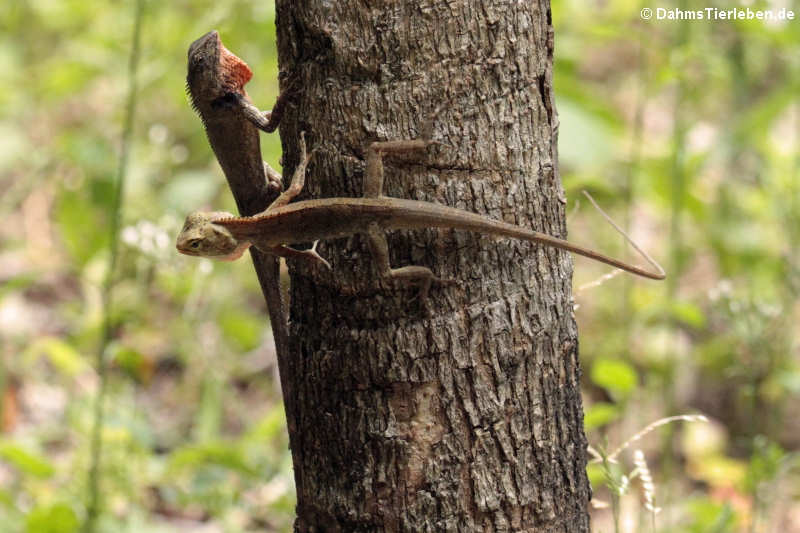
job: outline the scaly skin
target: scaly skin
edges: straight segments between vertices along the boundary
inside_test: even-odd
[[[390,152],[404,152],[424,149],[434,142],[425,140],[393,141],[372,144],[368,149],[363,198],[327,198],[288,203],[303,189],[305,167],[309,158],[306,154],[305,141],[301,136],[301,163],[297,168],[290,188],[262,213],[249,217],[238,217],[222,212],[189,214],[176,246],[181,253],[227,260],[237,259],[249,245],[263,251],[286,255],[287,244],[343,237],[355,234],[366,234],[382,276],[423,283],[423,298],[432,281],[441,281],[428,268],[416,266],[393,269],[389,266],[388,254],[384,231],[398,229],[445,228],[465,230],[534,242],[573,252],[643,277],[659,280],[665,277],[663,269],[614,225],[654,267],[654,272],[637,267],[561,239],[526,228],[491,219],[474,213],[432,203],[393,198],[382,196],[383,154]],[[324,260],[313,250],[304,252],[293,252],[319,262]]]
[[[204,257],[211,257],[225,261],[232,261],[237,259],[251,246],[250,242],[245,240],[239,241],[224,227],[213,223],[217,220],[237,218],[232,214],[225,212],[196,212],[189,215],[179,236],[176,247],[182,254]]]
[[[252,215],[266,208],[265,199],[272,199],[281,190],[280,175],[263,163],[260,150],[259,129],[270,132],[277,127],[285,98],[280,98],[273,112],[259,112],[251,103],[244,86],[252,78],[252,72],[246,63],[225,48],[215,30],[194,41],[189,49],[188,59],[187,89],[192,105],[202,120],[211,146],[234,193],[240,212],[244,215]],[[247,195],[239,195],[236,191],[248,191]]]
[[[178,237],[176,248],[183,254],[230,261],[237,259],[250,245],[262,250],[270,250],[281,245],[338,238],[364,233],[371,224],[376,224],[381,230],[439,228],[459,229],[535,242],[573,252],[643,277],[659,280],[664,278],[664,271],[651,272],[604,255],[600,253],[539,232],[488,218],[474,213],[432,203],[384,197],[372,198],[331,198],[302,201],[266,211],[253,217],[239,217],[223,212],[195,212],[188,216],[183,230]]]
[[[279,196],[266,210],[255,216],[236,217],[227,213],[192,213],[187,219],[175,246],[182,254],[236,260],[250,246],[261,252],[288,257],[301,257],[329,266],[315,251],[318,240],[361,234],[366,236],[381,277],[403,282],[421,284],[420,299],[425,300],[432,282],[450,282],[436,277],[430,269],[422,266],[391,268],[385,231],[394,229],[447,228],[466,230],[535,242],[576,253],[643,277],[659,280],[665,277],[663,269],[614,225],[647,260],[656,271],[648,271],[552,236],[464,211],[431,203],[383,197],[383,156],[388,153],[399,153],[423,150],[436,142],[426,139],[375,142],[368,146],[364,176],[364,198],[331,198],[289,203],[303,189],[307,157],[304,136],[300,136],[301,156],[289,189]],[[212,145],[234,190],[236,181],[243,181],[252,188],[252,175],[259,176],[258,183],[267,184],[258,148],[258,129],[270,130],[277,115],[259,112],[250,102],[243,87],[253,74],[245,64],[223,47],[216,32],[211,32],[194,43],[190,48],[188,86],[195,107],[203,119]],[[287,244],[316,241],[312,250],[299,251],[289,248]],[[243,215],[256,214],[240,204]]]
[[[252,215],[262,211],[275,199],[281,188],[281,176],[262,161],[258,130],[273,131],[277,127],[285,97],[281,96],[272,112],[260,112],[251,102],[244,87],[253,75],[248,65],[224,47],[216,31],[211,31],[191,44],[188,53],[187,89],[193,106],[203,122],[209,141],[229,184],[241,215]],[[284,378],[289,346],[287,318],[279,278],[279,261],[277,257],[255,249],[251,251],[254,264],[267,305],[274,337],[286,410],[291,411],[292,393]],[[230,259],[241,256],[248,246],[242,246],[228,255]],[[213,235],[204,236],[213,240]]]

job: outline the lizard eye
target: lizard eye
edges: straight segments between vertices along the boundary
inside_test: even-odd
[[[200,244],[201,243],[197,240],[195,240],[190,243],[190,247],[194,249],[195,249],[199,248]]]

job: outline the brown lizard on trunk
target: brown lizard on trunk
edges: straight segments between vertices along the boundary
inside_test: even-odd
[[[177,239],[177,250],[184,254],[228,260],[237,259],[249,246],[281,256],[306,258],[328,266],[327,262],[317,254],[315,249],[300,251],[289,248],[287,244],[343,237],[355,234],[366,234],[372,255],[377,262],[382,278],[421,284],[420,298],[424,300],[432,282],[450,282],[437,278],[428,267],[414,266],[391,268],[385,231],[395,229],[451,228],[536,242],[576,253],[650,279],[665,279],[664,271],[657,263],[628,239],[653,267],[655,272],[631,265],[561,239],[526,228],[491,219],[471,212],[437,204],[383,196],[383,154],[422,150],[436,142],[428,140],[404,140],[372,143],[367,150],[364,192],[363,198],[328,198],[288,203],[303,189],[306,165],[311,156],[306,155],[305,139],[301,136],[301,161],[296,170],[290,186],[262,213],[249,217],[237,217],[225,212],[191,213]],[[628,238],[615,224],[616,229]]]
[[[270,132],[277,127],[286,98],[283,92],[272,112],[261,112],[251,103],[244,86],[253,75],[247,64],[224,47],[216,31],[211,31],[191,44],[188,53],[187,89],[192,105],[202,120],[211,146],[223,170],[241,214],[246,216],[261,212],[281,191],[281,176],[261,159],[259,129]],[[253,260],[267,305],[274,336],[278,361],[285,361],[288,354],[288,334],[287,317],[280,288],[278,259],[255,248],[252,252]],[[289,394],[281,379],[287,399]]]

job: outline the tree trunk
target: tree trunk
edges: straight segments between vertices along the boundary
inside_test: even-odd
[[[390,532],[501,531],[588,532],[589,484],[585,473],[586,449],[579,384],[577,332],[571,305],[571,256],[555,249],[460,231],[427,230],[389,234],[392,267],[422,264],[457,285],[433,287],[430,298],[433,313],[428,317],[412,289],[381,284],[365,238],[360,236],[323,243],[319,252],[333,264],[331,272],[291,261],[291,335],[288,377],[294,396],[289,419],[298,492],[296,531],[386,531]],[[415,156],[394,157],[386,161],[385,195],[443,203],[565,238],[565,200],[557,169],[557,127],[552,88],[553,33],[547,0],[513,1],[424,0],[366,1],[277,0],[277,28],[280,66],[285,79],[299,77],[300,89],[280,128],[287,163],[297,162],[300,130],[317,150],[310,164],[304,197],[361,196],[366,148],[371,141],[420,138],[438,107],[442,110],[432,123],[433,138],[443,143]]]

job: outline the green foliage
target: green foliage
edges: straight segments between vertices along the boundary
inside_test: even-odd
[[[261,338],[261,332],[264,326],[264,321],[250,314],[243,313],[231,307],[220,313],[217,320],[224,335],[233,342],[236,347],[242,351],[250,350],[256,347]]]
[[[697,408],[726,429],[717,433],[721,445],[712,453],[698,453],[702,440],[686,440],[686,449],[676,446],[684,427],[665,432],[660,440],[646,438],[648,446],[658,448],[663,471],[656,481],[671,488],[672,500],[659,504],[672,510],[657,531],[759,531],[782,527],[798,504],[796,496],[800,480],[790,458],[799,445],[794,426],[786,423],[799,404],[800,368],[796,356],[800,311],[796,304],[800,290],[800,186],[798,180],[798,67],[800,28],[794,23],[644,21],[639,15],[641,8],[700,9],[708,6],[694,1],[653,4],[623,0],[591,4],[563,0],[553,2],[556,49],[554,80],[557,105],[562,118],[559,133],[560,167],[568,198],[578,198],[580,189],[589,188],[656,258],[664,259],[668,277],[664,287],[616,277],[595,288],[575,291],[589,403],[584,420],[591,444],[662,416]],[[615,251],[612,236],[577,210],[570,220],[570,235]],[[576,260],[576,287],[604,274],[597,267]],[[600,524],[609,511],[597,511],[593,523]],[[752,9],[769,9],[774,4],[754,2]],[[786,5],[800,16],[797,2]],[[602,487],[595,497],[609,500]],[[688,462],[688,473],[675,468]]]
[[[622,412],[621,408],[613,404],[602,402],[598,402],[586,407],[584,415],[584,425],[587,432],[606,425],[614,421],[619,418]]]
[[[26,356],[26,363],[33,366],[41,355],[46,356],[47,360],[59,373],[69,377],[75,377],[87,371],[88,367],[86,359],[77,351],[73,345],[61,339],[53,337],[42,337],[33,342],[28,348]]]
[[[87,235],[86,228],[96,228],[103,227],[107,222],[95,205],[87,199],[85,194],[75,191],[63,191],[59,205],[56,210],[56,222],[60,230],[63,242],[76,266],[83,267],[98,252],[108,245],[107,233],[93,232]]]
[[[604,388],[616,397],[623,399],[630,395],[636,386],[637,382],[637,378],[636,371],[627,363],[621,360],[599,359],[593,363],[591,371],[591,378],[593,383]]]
[[[0,441],[0,459],[17,468],[22,474],[33,476],[39,478],[48,478],[53,475],[55,468],[47,459],[39,455],[34,454],[26,450],[21,446],[9,441]]]
[[[221,467],[249,476],[255,475],[255,470],[250,467],[236,444],[214,443],[201,445],[189,446],[176,450],[171,456],[167,472],[171,475],[175,475],[182,471],[188,470],[194,472],[199,469],[206,469],[214,467]]]
[[[704,498],[702,499],[695,499],[689,502],[689,513],[692,518],[692,522],[687,531],[694,533],[724,533],[737,530],[735,528],[736,521],[734,512],[729,503],[715,502]]]
[[[99,526],[106,531],[178,531],[172,520],[215,521],[232,532],[247,529],[249,516],[280,531],[287,530],[294,510],[291,466],[280,399],[270,373],[252,373],[252,364],[263,365],[270,355],[262,302],[248,265],[222,269],[175,255],[172,241],[187,211],[201,207],[233,207],[201,125],[183,93],[187,44],[213,26],[220,30],[227,44],[244,58],[257,74],[249,93],[265,108],[277,95],[273,7],[253,1],[227,5],[210,2],[172,5],[147,2],[144,23],[145,46],[141,60],[139,106],[135,122],[112,319],[112,340],[107,352],[111,374],[103,433],[104,448],[100,482],[105,502]],[[0,491],[0,531],[76,531],[85,515],[91,405],[97,387],[93,366],[100,321],[98,298],[108,252],[108,230],[126,83],[125,73],[132,22],[130,6],[69,2],[9,2],[0,7],[0,112],[0,213],[16,227],[35,230],[0,234],[5,257],[23,268],[3,269],[0,299],[2,315],[20,317],[0,334],[17,357],[1,360],[0,391],[13,395],[14,424],[0,444],[0,476],[16,489]],[[278,167],[280,141],[265,136],[264,157]],[[252,361],[242,359],[241,351],[254,351]]]
[[[62,503],[44,507],[37,507],[28,513],[26,521],[26,533],[71,533],[79,530],[79,522],[75,513],[71,507],[66,504]]]

